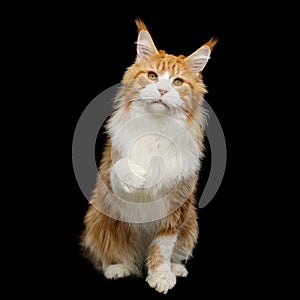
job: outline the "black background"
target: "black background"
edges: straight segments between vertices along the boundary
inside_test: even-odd
[[[75,5],[55,9],[43,22],[47,25],[42,33],[46,38],[43,46],[47,47],[46,63],[42,66],[49,70],[47,85],[51,99],[44,110],[51,109],[51,125],[47,137],[51,155],[44,155],[46,167],[55,169],[55,176],[51,178],[50,201],[37,218],[46,220],[43,234],[37,234],[45,242],[32,250],[40,269],[36,275],[43,294],[62,295],[70,298],[77,297],[84,299],[115,297],[143,299],[180,299],[184,296],[210,299],[216,296],[242,298],[249,295],[256,296],[269,293],[267,277],[273,272],[272,254],[266,246],[273,233],[270,225],[262,226],[261,220],[266,216],[264,208],[268,199],[267,184],[264,179],[268,156],[263,143],[272,137],[261,134],[264,120],[263,103],[259,104],[260,109],[253,107],[253,99],[262,97],[263,91],[258,92],[262,86],[266,88],[265,77],[265,66],[270,62],[263,57],[269,51],[264,45],[258,54],[255,45],[266,44],[266,39],[270,39],[274,30],[265,22],[264,11],[245,5],[238,7],[228,4],[195,7],[191,4],[182,3],[164,7],[157,3],[149,2],[142,8],[136,6],[123,8],[117,4],[103,8]],[[227,146],[227,164],[223,182],[213,200],[199,212],[200,237],[194,255],[187,265],[189,273],[188,278],[179,278],[175,287],[166,295],[161,295],[147,285],[144,279],[128,278],[115,281],[106,280],[81,256],[78,237],[83,227],[83,219],[88,203],[77,184],[73,171],[71,156],[72,138],[78,120],[85,107],[100,93],[120,81],[125,70],[135,59],[135,44],[137,33],[134,19],[140,17],[146,24],[158,49],[164,49],[167,53],[189,55],[212,37],[219,39],[211,58],[203,72],[204,80],[209,92],[205,98],[218,117],[225,135]],[[209,172],[210,155],[208,151],[201,175],[205,181]],[[98,159],[104,136],[99,135],[96,157]],[[263,132],[268,132],[268,123]],[[39,20],[44,19],[41,13]]]

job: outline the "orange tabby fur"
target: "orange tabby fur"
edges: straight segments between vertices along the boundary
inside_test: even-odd
[[[103,270],[107,278],[116,278],[130,275],[143,276],[145,263],[148,274],[147,280],[150,286],[155,288],[160,292],[165,293],[174,286],[175,279],[170,275],[170,279],[161,276],[159,280],[155,279],[160,273],[170,274],[171,269],[176,276],[186,276],[187,272],[181,264],[191,256],[198,237],[198,226],[195,202],[196,183],[198,174],[193,172],[185,178],[181,178],[174,189],[167,195],[165,201],[168,201],[169,212],[167,216],[151,222],[142,224],[135,224],[110,217],[110,211],[116,216],[115,204],[119,202],[113,192],[110,176],[114,162],[122,156],[119,150],[114,148],[111,137],[106,142],[99,169],[99,176],[91,198],[89,208],[84,219],[85,228],[81,238],[82,247],[87,256],[96,268]],[[189,59],[182,55],[175,56],[162,51],[158,51],[154,48],[146,59],[137,59],[126,71],[122,80],[123,88],[119,93],[115,103],[115,110],[106,126],[110,129],[115,125],[111,120],[117,116],[120,120],[125,122],[131,118],[133,113],[133,100],[136,96],[137,87],[149,85],[148,72],[153,70],[158,74],[163,74],[166,70],[170,77],[174,76],[184,79],[184,84],[176,89],[184,103],[180,111],[180,117],[185,118],[184,125],[197,144],[199,153],[204,153],[204,137],[205,113],[202,107],[203,97],[207,91],[203,81],[201,72],[195,73],[190,70]],[[124,266],[124,272],[108,273],[109,266],[118,264]],[[138,32],[148,32],[145,24],[137,19]],[[171,248],[171,255],[168,259],[168,250],[164,250],[174,239],[174,244]],[[217,41],[213,39],[205,44],[212,49]],[[146,241],[141,241],[141,236],[145,236]],[[147,243],[146,247],[143,243]]]

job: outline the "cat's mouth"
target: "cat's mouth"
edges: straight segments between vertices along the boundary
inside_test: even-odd
[[[151,104],[155,104],[162,105],[168,108],[168,105],[164,103],[160,98],[159,100],[153,101],[152,100]]]

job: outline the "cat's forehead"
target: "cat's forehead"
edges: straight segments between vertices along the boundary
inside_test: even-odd
[[[171,75],[181,73],[187,71],[188,69],[186,62],[184,60],[184,56],[177,56],[169,54],[161,53],[160,54],[149,59],[149,67],[155,69],[158,73],[163,74],[167,74]]]
[[[171,75],[168,71],[164,71],[166,72],[162,72],[159,74],[159,78],[162,79],[169,79]]]

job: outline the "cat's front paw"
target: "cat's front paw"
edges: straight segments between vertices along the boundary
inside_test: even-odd
[[[130,162],[126,159],[120,159],[113,167],[114,170],[118,176],[120,185],[123,190],[128,193],[132,193],[136,192],[142,188],[143,188],[146,182],[146,176],[148,175],[148,171],[143,167],[139,165]]]
[[[165,294],[176,285],[176,276],[172,272],[165,270],[162,271],[157,271],[147,276],[146,280],[150,287],[154,288],[157,291]]]

